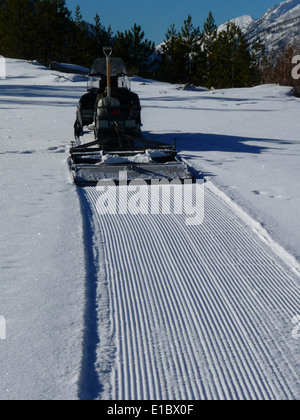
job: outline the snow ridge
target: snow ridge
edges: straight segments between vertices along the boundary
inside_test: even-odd
[[[254,21],[254,19],[249,15],[245,15],[234,19],[229,20],[228,22],[221,25],[218,29],[219,32],[222,31],[226,30],[227,26],[228,23],[232,23],[238,26],[243,32],[247,30],[249,27]]]

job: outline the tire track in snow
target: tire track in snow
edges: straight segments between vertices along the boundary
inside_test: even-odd
[[[92,368],[97,372],[103,391],[98,397],[109,399],[290,399],[300,398],[300,382],[299,351],[291,337],[293,316],[299,313],[300,295],[299,278],[243,218],[239,217],[231,206],[216,193],[216,188],[205,188],[205,220],[201,226],[186,226],[184,215],[141,215],[100,215],[97,206],[99,193],[94,187],[84,189],[85,204],[92,209],[96,243],[100,257],[96,301],[89,304],[98,312],[98,329],[99,343],[95,351],[97,359]]]

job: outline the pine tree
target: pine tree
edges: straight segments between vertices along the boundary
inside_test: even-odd
[[[200,84],[204,86],[211,87],[212,85],[212,75],[214,71],[216,64],[211,53],[213,50],[217,35],[217,27],[212,13],[210,10],[208,17],[203,26],[203,31],[198,55],[197,70],[198,78]]]
[[[254,63],[253,63],[248,43],[240,28],[235,28],[237,40],[237,43],[234,56],[233,83],[233,87],[240,87],[251,86],[253,79],[253,69]]]
[[[151,64],[150,59],[151,55],[155,52],[155,47],[154,43],[146,39],[144,39],[145,35],[144,30],[143,32],[140,25],[134,24],[131,30],[127,30],[123,33],[118,32],[114,47],[115,54],[123,58],[130,72],[137,75],[148,76],[150,71]]]
[[[125,62],[127,65],[128,66],[127,60],[125,60],[126,54],[126,48],[127,48],[125,40],[125,35],[123,32],[117,31],[117,33],[114,40],[114,55],[119,57],[123,58]]]
[[[71,22],[71,13],[67,8],[64,0],[37,0],[36,5],[36,21],[37,43],[37,50],[38,58],[43,64],[48,65],[51,61],[55,60],[59,61],[66,60],[69,54],[69,34],[72,29]]]
[[[89,27],[87,23],[83,19],[80,7],[81,6],[77,5],[75,11],[75,15],[74,21],[71,22],[71,31],[69,32],[70,40],[70,48],[69,61],[76,64],[84,66],[90,66],[91,61],[89,56],[90,42]]]
[[[201,39],[201,32],[199,28],[194,26],[191,15],[185,20],[178,39],[179,40],[178,49],[182,56],[182,69],[181,82],[185,82],[192,83],[195,79],[194,74],[195,76],[196,63],[195,59],[197,55],[199,46]]]
[[[172,83],[176,83],[181,76],[178,71],[180,68],[182,58],[179,52],[179,35],[175,27],[175,24],[172,24],[166,33],[166,37],[165,41],[162,45],[162,49],[161,62],[160,66],[159,73],[161,79]]]
[[[210,11],[207,19],[205,23],[204,24],[204,28],[203,26],[204,32],[207,36],[207,37],[211,37],[215,32],[217,29],[216,23],[214,17],[212,13],[212,11]]]
[[[261,77],[261,69],[262,63],[263,63],[266,56],[266,49],[264,45],[261,41],[257,41],[254,45],[251,46],[251,51],[253,76],[253,80],[254,84],[259,84],[262,82]]]
[[[255,81],[254,75],[256,74],[255,69],[255,63],[252,58],[249,46],[240,28],[236,25],[232,23],[229,23],[224,31],[221,31],[215,38],[208,53],[208,60],[210,64],[210,70],[208,83],[216,88],[221,88],[240,87],[251,86]]]
[[[108,30],[102,25],[99,14],[97,13],[94,19],[94,24],[92,27],[91,38],[92,42],[91,44],[92,50],[91,52],[94,58],[98,57],[102,55],[103,47],[109,45],[111,45],[113,40],[113,34],[109,25]]]
[[[98,13],[97,13],[94,19],[94,24],[92,34],[93,39],[94,43],[95,53],[96,57],[99,54],[103,47],[106,42],[106,33],[105,29],[101,23],[100,17]]]
[[[0,9],[0,49],[2,54],[6,56],[24,59],[27,58],[33,58],[35,42],[35,34],[34,19],[35,15],[34,10],[35,2],[30,0],[6,0],[1,2]]]

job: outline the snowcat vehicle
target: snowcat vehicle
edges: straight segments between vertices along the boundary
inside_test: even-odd
[[[154,179],[159,180],[165,179],[170,180],[177,179],[181,180],[192,179],[186,164],[178,160],[175,145],[165,144],[143,138],[141,131],[141,109],[139,97],[130,90],[129,79],[123,59],[111,57],[112,53],[112,47],[104,47],[105,58],[95,59],[90,74],[92,85],[97,82],[96,87],[91,87],[87,94],[83,95],[79,102],[74,128],[75,140],[71,142],[69,163],[74,181],[79,185],[93,185],[102,180],[110,180],[118,183],[121,174],[126,173],[127,182],[134,180],[141,180],[149,182]],[[92,138],[83,131],[86,125],[94,134]]]

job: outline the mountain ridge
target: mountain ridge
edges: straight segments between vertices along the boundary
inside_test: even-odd
[[[292,45],[300,41],[300,0],[286,0],[286,1],[279,3],[268,9],[264,15],[256,20],[247,15],[236,18],[229,21],[238,25],[241,29],[250,45],[253,45],[258,42],[262,42],[264,45],[267,53],[275,53],[284,48]],[[219,30],[225,29],[227,23],[225,23],[219,27]]]

